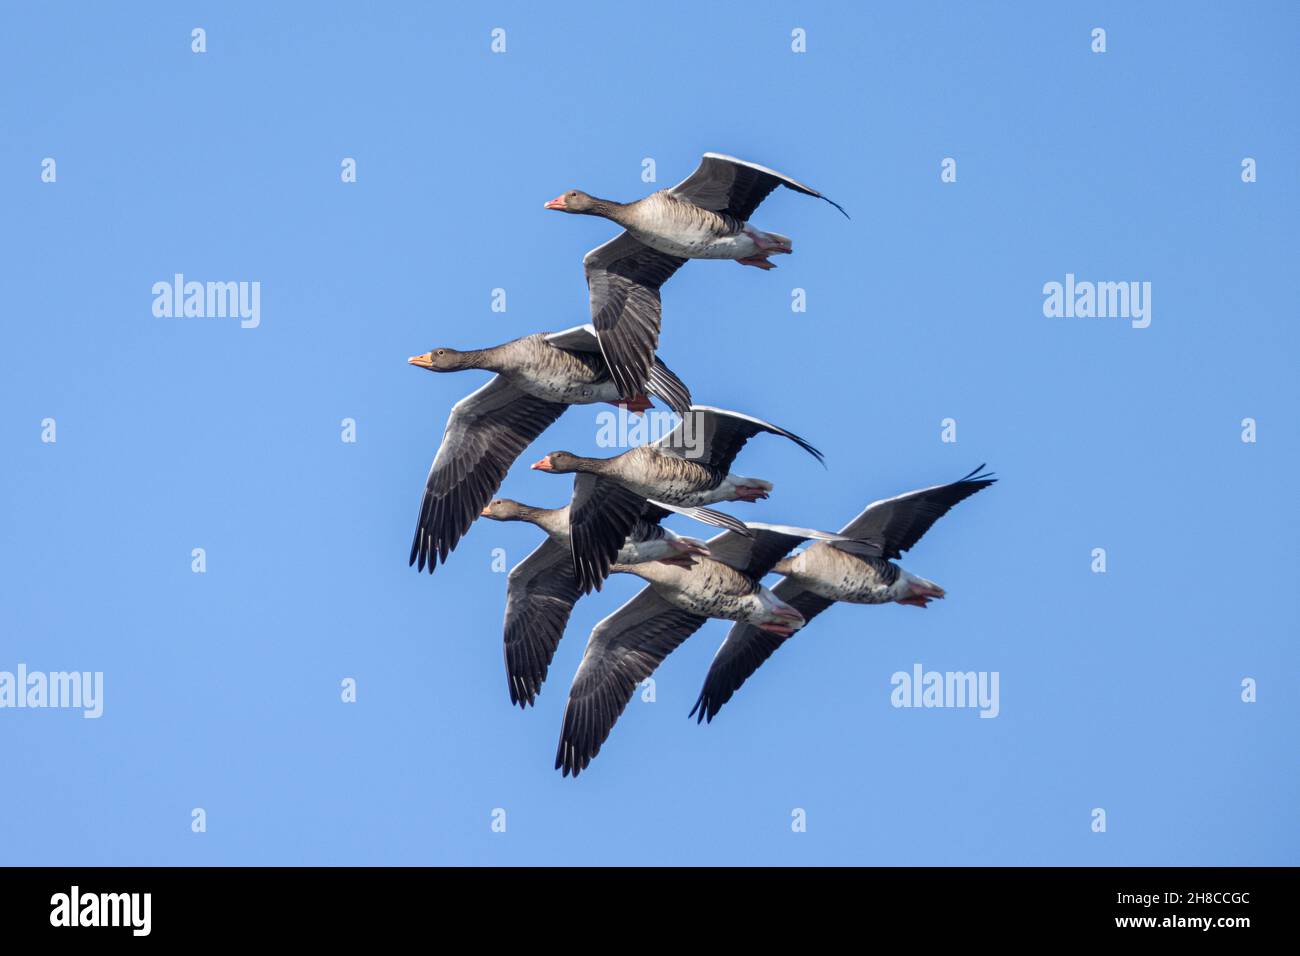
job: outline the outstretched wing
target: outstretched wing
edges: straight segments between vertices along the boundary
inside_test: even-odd
[[[980,473],[985,466],[981,465],[959,481],[930,487],[874,502],[842,529],[841,534],[862,544],[839,545],[845,550],[896,560],[923,536],[935,522],[959,502],[996,482],[996,478]]]
[[[580,592],[574,575],[570,553],[549,537],[510,572],[504,623],[504,652],[511,703],[524,708],[534,703]]]
[[[658,342],[661,319],[660,286],[687,260],[654,250],[625,232],[588,253],[584,258],[584,267],[589,287],[591,315],[602,353],[622,397],[631,399],[644,394],[650,382],[650,375]]]
[[[737,455],[749,439],[760,433],[776,434],[793,441],[824,465],[823,454],[802,438],[773,424],[749,415],[709,406],[693,405],[674,429],[656,441],[653,445],[660,451],[713,467],[723,474],[729,471]]]
[[[600,589],[617,554],[645,508],[647,501],[635,492],[608,478],[580,472],[575,478],[569,517],[570,546],[575,576],[582,594]]]
[[[641,681],[649,677],[666,656],[706,622],[707,618],[676,609],[648,586],[595,627],[569,693],[554,767],[576,777],[595,757]]]
[[[853,553],[893,559],[913,545],[938,518],[958,502],[993,483],[996,479],[980,474],[983,465],[955,483],[920,490],[873,504],[840,531],[840,536],[831,545]],[[710,721],[748,678],[788,638],[760,630],[752,625],[736,624],[727,635],[708,671],[703,687],[690,716]],[[773,593],[800,612],[807,622],[831,605],[832,601],[806,590],[787,579],[777,584]],[[710,543],[710,552],[717,560],[719,548]],[[720,550],[737,546],[726,542]]]
[[[510,466],[528,445],[564,412],[566,405],[542,401],[520,391],[499,375],[453,406],[440,446],[428,474],[408,563],[432,573],[437,562],[444,561],[501,485]]]
[[[782,185],[797,192],[827,201],[848,218],[847,212],[837,203],[818,192],[772,169],[718,153],[705,153],[698,168],[686,179],[669,190],[673,195],[706,209],[731,216],[743,222],[749,219],[760,204],[773,190]]]
[[[745,534],[728,530],[707,541],[710,557],[743,573],[757,581],[767,574],[778,561],[803,541],[811,539],[833,542],[844,540],[838,535],[813,529],[758,522],[745,522]]]
[[[712,661],[699,696],[689,715],[697,717],[697,721],[711,720],[740,687],[788,638],[762,630],[750,624],[736,623],[731,629]],[[831,605],[832,601],[805,590],[789,581],[782,581],[772,590],[776,596],[800,612],[807,622]]]

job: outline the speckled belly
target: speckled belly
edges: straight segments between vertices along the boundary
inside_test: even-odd
[[[622,484],[644,497],[684,507],[689,507],[713,503],[721,500],[718,488],[700,489],[698,482],[687,479],[668,479],[661,482],[648,482],[633,480],[621,480]]]
[[[684,611],[706,617],[737,621],[746,620],[749,612],[747,597],[728,594],[712,594],[707,597],[703,597],[687,592],[676,591],[662,594],[670,603]]]
[[[722,488],[714,488],[701,491],[684,491],[667,498],[659,495],[658,500],[665,500],[669,503],[683,507],[694,507],[712,504],[728,500]]]
[[[702,616],[737,621],[748,620],[758,607],[746,581],[735,570],[705,557],[690,571],[671,571],[671,577],[656,586],[659,595],[679,609]]]
[[[759,252],[758,247],[748,235],[741,233],[734,236],[719,237],[709,232],[687,233],[673,236],[645,233],[634,231],[635,237],[646,245],[666,254],[684,258],[709,259],[735,259],[751,257]]]
[[[528,395],[546,401],[569,405],[589,404],[599,402],[615,401],[620,397],[618,389],[611,380],[596,382],[586,382],[569,378],[551,377],[540,379],[529,379],[521,377],[511,378],[513,384]]]
[[[864,573],[838,575],[828,579],[821,577],[798,577],[796,582],[819,596],[838,602],[862,604],[876,604],[887,603],[893,600],[893,582],[887,583],[872,570],[868,568]]]

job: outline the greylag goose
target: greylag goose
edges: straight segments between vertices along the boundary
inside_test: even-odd
[[[625,231],[583,257],[590,295],[591,314],[603,352],[622,395],[635,396],[644,389],[658,341],[661,318],[660,286],[689,258],[728,259],[765,269],[775,268],[768,257],[793,251],[790,238],[756,229],[747,221],[761,203],[778,186],[828,201],[848,217],[843,208],[816,191],[772,169],[713,152],[705,153],[698,168],[680,184],[626,204],[597,198],[573,189],[544,204],[545,208],[574,214],[602,216],[624,227]]]
[[[651,405],[644,394],[625,402],[611,379],[591,325],[582,325],[560,332],[529,335],[495,347],[465,351],[442,347],[409,359],[408,364],[438,372],[481,369],[497,373],[489,382],[453,406],[442,441],[427,477],[408,563],[432,573],[437,563],[447,557],[500,486],[508,470],[523,450],[571,405],[604,402],[627,405],[632,411],[643,411]],[[647,390],[683,415],[690,406],[690,391],[665,364],[655,357]]]
[[[505,658],[511,703],[524,708],[534,703],[572,611],[582,593],[575,579],[569,544],[568,505],[555,509],[536,508],[508,499],[496,499],[483,508],[482,516],[497,521],[523,521],[541,528],[547,536],[543,543],[509,572],[504,629]],[[686,568],[693,564],[697,556],[708,554],[707,544],[699,539],[678,535],[660,523],[671,511],[699,518],[709,509],[668,509],[648,502],[616,557],[622,566],[657,561]]]
[[[922,489],[871,504],[839,532],[845,540],[816,543],[804,551],[776,562],[771,570],[786,577],[772,589],[775,596],[797,610],[807,622],[834,603],[877,604],[891,602],[925,608],[932,599],[946,596],[943,588],[892,563],[914,545],[936,521],[958,503],[998,480],[982,473],[982,465],[957,482]],[[714,658],[690,715],[709,722],[742,684],[788,637],[742,623],[732,628]]]
[[[838,535],[790,526],[749,523],[746,536],[729,530],[707,541],[708,557],[701,556],[688,568],[657,562],[612,566],[613,572],[633,574],[648,582],[648,586],[594,628],[571,686],[554,767],[576,777],[594,759],[639,683],[651,675],[664,658],[712,617],[743,622],[763,633],[786,637],[805,624],[801,613],[761,584],[761,579],[781,556],[808,537],[834,541]]]
[[[762,432],[784,436],[824,463],[822,454],[801,437],[755,417],[706,406],[694,406],[673,430],[656,441],[606,459],[581,457],[565,451],[554,451],[532,465],[533,469],[556,474],[578,473],[569,515],[571,547],[578,581],[584,592],[599,587],[647,499],[686,508],[731,500],[751,502],[767,498],[774,485],[765,480],[732,474],[729,469],[748,439]],[[717,522],[743,535],[745,523],[723,516]]]

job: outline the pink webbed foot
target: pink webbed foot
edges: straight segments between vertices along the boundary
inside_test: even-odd
[[[681,555],[692,555],[709,556],[709,551],[706,545],[693,539],[678,539],[669,542],[669,546]]]
[[[788,239],[772,234],[768,234],[752,228],[745,228],[744,233],[763,255],[782,254],[792,254],[792,245]]]
[[[804,626],[806,621],[802,614],[792,607],[786,606],[778,606],[771,612],[772,617],[757,625],[759,629],[788,638],[796,630]]]
[[[907,597],[898,599],[896,603],[909,606],[926,607],[931,600],[944,598],[946,593],[941,587],[932,584],[913,581],[909,585],[909,592]]]
[[[607,403],[617,407],[624,408],[629,412],[635,414],[641,414],[653,407],[653,404],[647,396],[643,395],[639,395],[629,399],[624,399],[617,401]]]
[[[929,583],[924,584],[917,582],[910,583],[910,595],[919,597],[943,599],[946,595],[945,590],[937,585]]]
[[[740,486],[736,488],[737,500],[752,503],[769,498],[769,491],[765,488],[754,486]]]

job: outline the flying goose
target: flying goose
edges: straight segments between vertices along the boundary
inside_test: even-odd
[[[581,595],[574,573],[569,544],[568,505],[554,509],[531,507],[510,499],[495,499],[484,508],[481,516],[498,521],[524,521],[545,531],[546,540],[509,572],[504,627],[504,650],[511,703],[525,709],[535,701],[574,606]],[[669,509],[647,502],[633,529],[618,552],[617,561],[626,566],[654,560],[686,568],[693,564],[697,556],[709,554],[705,541],[679,535],[659,523],[672,511],[694,517],[707,517],[708,509]]]
[[[956,482],[922,489],[872,503],[839,532],[845,540],[815,543],[804,551],[776,562],[771,570],[786,577],[772,589],[775,596],[797,610],[807,622],[836,602],[863,604],[897,603],[925,608],[931,599],[945,597],[944,589],[892,563],[917,542],[936,521],[958,503],[998,480],[982,473],[983,465]],[[709,722],[743,683],[788,637],[743,623],[733,627],[717,652],[690,715]]]
[[[612,566],[612,572],[633,574],[648,582],[648,586],[594,628],[570,689],[554,766],[566,776],[580,774],[597,754],[636,689],[673,650],[711,618],[745,622],[762,633],[785,637],[804,625],[803,615],[760,583],[779,558],[808,537],[831,541],[839,537],[815,530],[750,522],[747,535],[728,530],[707,541],[708,556],[699,556],[690,568],[658,562]]]
[[[440,446],[428,474],[408,563],[431,572],[451,552],[499,487],[511,465],[524,449],[571,405],[604,402],[624,404],[637,413],[651,407],[643,393],[625,402],[611,379],[591,325],[582,325],[560,332],[529,335],[492,348],[464,351],[441,347],[407,360],[411,365],[439,372],[480,369],[496,372],[493,379],[453,406]],[[648,390],[682,415],[690,406],[690,390],[656,357],[650,375]]]
[[[766,167],[721,154],[705,153],[698,168],[680,184],[626,204],[597,198],[573,189],[544,204],[544,208],[570,213],[604,217],[624,227],[624,232],[588,253],[583,259],[590,292],[591,314],[603,352],[622,395],[634,396],[643,390],[658,341],[661,316],[660,287],[688,258],[729,259],[764,269],[774,268],[768,257],[793,251],[790,238],[756,229],[747,221],[763,200],[778,186],[828,201],[848,217],[841,206],[807,186]]]
[[[794,442],[824,463],[822,454],[801,437],[757,418],[713,407],[695,405],[673,430],[656,441],[606,459],[580,457],[564,450],[552,452],[532,465],[533,469],[556,474],[578,473],[569,514],[571,547],[578,583],[585,593],[600,586],[647,499],[685,508],[732,500],[751,502],[767,498],[773,487],[769,481],[729,473],[733,461],[749,439],[760,433],[778,434]],[[746,524],[723,515],[714,519],[721,525],[744,535]]]

